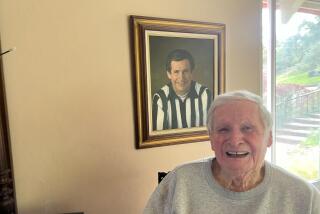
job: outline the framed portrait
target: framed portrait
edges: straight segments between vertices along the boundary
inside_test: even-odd
[[[208,137],[206,126],[208,108],[215,96],[225,91],[225,24],[190,21],[138,16],[130,16],[131,37],[132,45],[133,77],[134,83],[137,148],[144,148],[185,143],[207,141]]]

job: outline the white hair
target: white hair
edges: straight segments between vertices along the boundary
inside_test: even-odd
[[[255,94],[245,90],[237,90],[239,91],[234,91],[223,94],[220,95],[215,98],[213,102],[212,102],[208,112],[207,127],[210,136],[210,133],[211,135],[213,129],[214,115],[214,111],[216,107],[220,106],[233,101],[240,100],[246,100],[251,101],[257,104],[260,115],[261,118],[264,125],[265,133],[265,134],[271,131],[272,125],[272,117],[270,113],[263,104],[261,97]]]

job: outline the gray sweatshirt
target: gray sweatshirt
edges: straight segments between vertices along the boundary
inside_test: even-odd
[[[178,167],[169,173],[158,186],[149,200],[144,210],[143,214],[270,214],[320,214],[320,193],[314,186],[282,169],[267,162],[265,164],[265,176],[262,182],[256,187],[248,191],[242,192],[234,192],[224,188],[216,182],[211,172],[211,166],[212,158],[203,161],[186,164]]]

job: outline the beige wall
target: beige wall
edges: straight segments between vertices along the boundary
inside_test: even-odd
[[[157,184],[157,171],[169,170],[179,163],[211,155],[209,143],[205,142],[138,150],[134,149],[134,118],[129,46],[128,14],[224,23],[227,29],[226,48],[227,90],[245,88],[259,93],[260,63],[260,8],[259,1],[251,0],[236,1],[232,0],[127,0],[54,0],[0,0],[0,29],[3,50],[15,46],[18,50],[3,57],[12,144],[12,148],[18,207],[21,214],[52,214],[62,212],[83,211],[87,214],[122,213],[140,213],[149,196]]]

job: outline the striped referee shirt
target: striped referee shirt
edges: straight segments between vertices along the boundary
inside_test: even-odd
[[[152,110],[152,116],[153,130],[163,130],[170,129],[187,128],[205,126],[207,118],[207,113],[211,103],[212,99],[212,94],[208,88],[194,81],[191,84],[190,90],[187,96],[184,100],[180,99],[174,91],[172,87],[171,83],[169,83],[163,87],[153,96]]]

